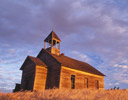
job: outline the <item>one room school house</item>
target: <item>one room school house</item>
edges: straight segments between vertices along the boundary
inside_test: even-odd
[[[19,84],[22,90],[37,90],[50,89],[55,87],[61,89],[82,89],[86,88],[93,89],[104,89],[104,77],[105,75],[87,63],[80,61],[74,59],[66,56],[62,53],[61,55],[60,52],[60,45],[61,41],[54,31],[52,31],[44,41],[44,47],[39,53],[37,57],[28,56],[21,67],[20,70],[22,70],[22,74],[21,85]],[[16,85],[16,87],[15,90],[17,87]]]

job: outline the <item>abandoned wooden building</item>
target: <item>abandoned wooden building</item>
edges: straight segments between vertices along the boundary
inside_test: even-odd
[[[22,77],[21,82],[20,89],[25,90],[40,90],[52,88],[67,89],[81,89],[85,88],[94,89],[104,89],[104,77],[105,75],[87,63],[80,61],[74,59],[66,56],[62,53],[61,55],[60,52],[60,45],[61,41],[54,31],[52,31],[44,41],[44,48],[41,50],[37,56],[37,57],[28,56],[21,67],[20,70],[22,70]],[[13,90],[16,91],[18,90]]]

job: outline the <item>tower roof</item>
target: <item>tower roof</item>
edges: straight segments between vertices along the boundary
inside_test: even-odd
[[[48,40],[51,40],[53,38],[58,40],[61,41],[54,31],[52,30],[50,34],[49,33],[48,37],[43,41],[48,42]]]

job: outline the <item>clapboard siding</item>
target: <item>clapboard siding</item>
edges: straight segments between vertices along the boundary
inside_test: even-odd
[[[52,57],[51,54],[50,54],[44,50],[43,51],[42,50],[38,56],[38,58],[39,58],[43,61],[45,62],[48,67],[47,68],[47,76],[46,85],[46,89],[52,88],[56,87],[54,88],[59,88],[60,74],[60,70],[61,66],[60,65],[57,61],[57,60]]]
[[[46,82],[47,74],[47,68],[46,68],[42,66],[36,66],[35,78],[34,85],[34,90],[41,90],[45,89]]]
[[[104,89],[104,80],[103,76],[101,76],[85,73],[87,72],[82,72],[81,74],[81,71],[78,71],[73,69],[67,68],[63,66],[61,68],[61,72],[60,76],[61,74],[60,79],[60,88],[71,89],[71,75],[75,75],[75,89],[78,89],[87,88],[85,85],[87,85],[87,82],[86,84],[84,80],[85,80],[86,77],[88,79],[88,88],[92,89],[97,89],[97,85],[96,82],[98,79],[99,83],[99,89]]]

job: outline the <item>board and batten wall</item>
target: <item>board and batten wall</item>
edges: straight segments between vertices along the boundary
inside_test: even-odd
[[[60,82],[59,88],[62,89],[71,89],[71,75],[75,75],[75,89],[82,89],[86,88],[91,89],[97,89],[97,85],[96,82],[98,81],[99,86],[98,89],[104,89],[104,76],[101,76],[89,73],[86,72],[73,69],[62,66],[61,67]],[[85,83],[86,79],[88,79],[88,87],[87,85],[86,81]]]

